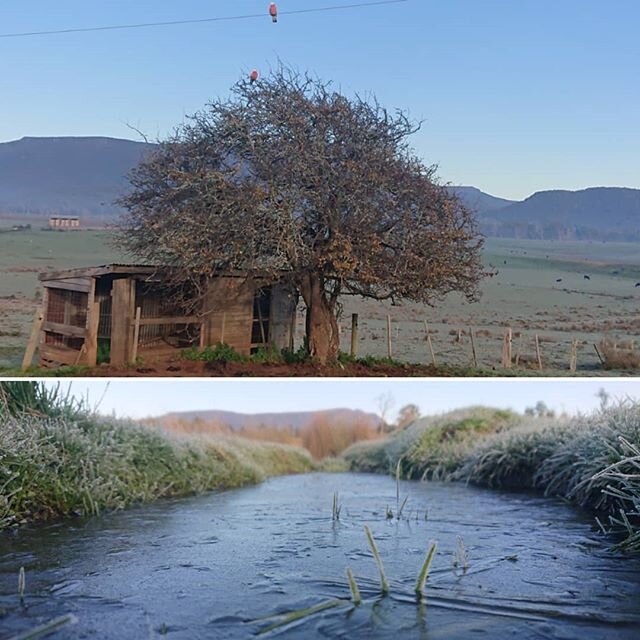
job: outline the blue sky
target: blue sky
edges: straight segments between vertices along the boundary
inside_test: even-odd
[[[258,380],[219,379],[202,380],[186,379],[137,379],[104,381],[94,380],[79,380],[61,383],[65,390],[70,383],[74,395],[88,399],[90,406],[99,405],[100,413],[134,417],[156,416],[167,412],[212,409],[250,413],[316,410],[343,407],[380,413],[380,397],[391,397],[393,401],[390,416],[406,404],[413,403],[419,406],[424,416],[473,405],[484,405],[521,411],[541,400],[556,410],[571,413],[586,412],[599,407],[598,390],[604,388],[613,399],[629,397],[640,399],[640,381],[628,380],[481,380],[412,380],[358,379],[338,380],[324,379]],[[59,382],[45,381],[48,386],[55,386]]]
[[[405,109],[426,123],[414,140],[415,149],[427,162],[439,164],[441,179],[458,184],[472,184],[502,197],[522,198],[537,190],[553,188],[575,189],[599,185],[640,187],[640,64],[640,40],[637,36],[640,8],[638,0],[413,0],[395,5],[283,17],[276,26],[270,23],[265,0],[135,0],[55,0],[23,0],[0,7],[0,33],[248,14],[265,11],[264,19],[107,32],[0,39],[0,142],[25,136],[84,135],[134,137],[126,122],[155,137],[164,135],[213,96],[224,95],[239,75],[257,67],[264,74],[278,59],[331,80],[345,92],[374,92],[387,107]],[[280,0],[281,11],[351,3],[355,0]]]

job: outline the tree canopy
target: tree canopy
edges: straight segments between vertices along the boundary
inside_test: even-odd
[[[391,113],[372,98],[347,97],[320,80],[282,67],[260,81],[240,80],[227,98],[213,101],[183,124],[131,173],[132,191],[122,201],[127,211],[119,225],[119,244],[143,260],[173,267],[180,278],[196,281],[228,269],[288,281],[303,297],[307,310],[307,335],[310,354],[323,361],[336,357],[339,343],[336,315],[340,296],[351,294],[377,299],[405,299],[431,304],[445,294],[456,290],[474,300],[482,273],[480,257],[481,244],[472,214],[436,179],[435,167],[425,165],[410,148],[407,139],[419,129],[403,112]]]

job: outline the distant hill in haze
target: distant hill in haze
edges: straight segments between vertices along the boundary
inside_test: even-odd
[[[156,146],[129,140],[101,137],[69,137],[41,138],[27,137],[20,140],[0,144],[0,214],[26,214],[44,216],[52,214],[78,215],[90,219],[113,219],[121,212],[114,201],[126,193],[129,187],[126,175]],[[448,190],[458,195],[464,204],[476,214],[480,229],[485,235],[524,238],[561,239],[613,239],[640,240],[640,189],[598,187],[575,191],[552,190],[539,192],[519,202],[490,195],[472,186],[449,186]]]
[[[180,412],[173,412],[153,419],[155,424],[170,423],[175,420],[186,421],[200,421],[225,425],[236,431],[243,429],[262,427],[286,429],[290,428],[296,431],[301,431],[311,425],[313,421],[323,417],[329,424],[363,422],[377,428],[380,422],[380,418],[374,414],[356,410],[340,408],[320,411],[247,414],[216,410],[211,410]]]
[[[513,237],[561,239],[615,239],[640,240],[640,189],[609,187],[596,187],[577,191],[556,190],[537,192],[523,201],[483,211],[480,217],[481,225],[486,234]]]
[[[481,215],[488,211],[494,211],[508,206],[514,203],[515,201],[501,198],[488,194],[475,187],[467,186],[448,187],[449,191],[457,196],[464,205],[472,211]]]
[[[128,184],[126,175],[144,156],[150,149],[150,145],[134,141],[101,137],[64,137],[48,138],[26,137],[19,140],[0,144],[0,213],[45,215],[60,214],[112,218],[121,211],[113,202],[127,191]]]

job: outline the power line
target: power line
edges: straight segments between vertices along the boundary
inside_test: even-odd
[[[269,17],[265,12],[257,14],[251,14],[195,19],[115,25],[64,29],[0,34],[0,38],[6,39],[11,38],[67,34],[144,28],[207,23],[253,19]],[[343,5],[337,5],[298,10],[280,11],[279,16],[335,11],[341,10],[404,3],[410,0],[379,0],[368,2],[362,2]]]

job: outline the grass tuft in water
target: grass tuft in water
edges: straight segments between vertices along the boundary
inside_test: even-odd
[[[389,593],[389,587],[384,570],[384,567],[373,536],[369,527],[366,524],[364,527],[368,540],[370,546],[380,574],[381,592],[385,595]]]
[[[21,605],[24,606],[24,596],[26,584],[25,570],[23,566],[19,569],[18,584],[18,593]]]
[[[352,571],[351,568],[347,568],[346,572],[348,580],[351,593],[352,600],[355,606],[359,605],[362,601],[360,592]]]
[[[464,542],[461,536],[457,536],[457,544],[456,549],[453,555],[453,563],[454,569],[461,568],[464,575],[466,573],[468,569],[469,563],[468,553],[464,544]]]
[[[339,521],[341,509],[342,507],[339,502],[339,496],[338,492],[334,492],[333,496],[332,511],[332,521]]]
[[[426,556],[417,580],[415,588],[415,592],[418,596],[422,596],[425,583],[428,578],[429,569],[436,551],[437,546],[437,542],[432,542]]]

